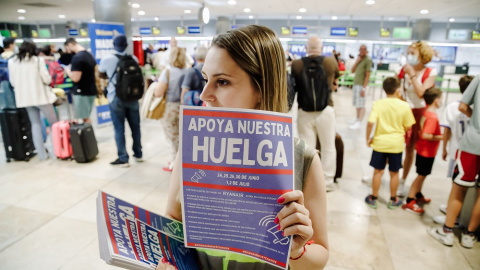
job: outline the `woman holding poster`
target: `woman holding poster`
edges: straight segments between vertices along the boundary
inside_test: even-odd
[[[212,46],[207,54],[202,72],[206,82],[201,98],[207,106],[214,107],[253,109],[285,113],[287,109],[287,81],[286,60],[280,41],[273,31],[263,26],[252,25],[219,35],[212,42]],[[328,249],[326,213],[326,193],[322,167],[317,153],[300,141],[295,141],[295,162],[305,162],[302,170],[295,170],[295,190],[285,193],[278,198],[276,203],[284,206],[276,216],[275,221],[283,236],[293,236],[288,266],[293,269],[324,269],[329,255]],[[274,266],[249,257],[220,250],[198,250],[203,269],[279,269]],[[181,164],[178,155],[173,170],[166,212],[167,216],[182,221],[182,207],[180,203],[180,176]],[[174,269],[172,265],[161,264],[156,269]]]

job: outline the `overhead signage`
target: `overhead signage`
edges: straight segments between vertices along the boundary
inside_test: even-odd
[[[412,37],[412,28],[408,27],[394,27],[393,30],[393,38],[398,39],[411,39]]]
[[[388,28],[381,28],[380,31],[380,37],[390,37],[390,29]]]
[[[247,26],[242,24],[238,24],[236,25],[232,25],[231,28],[233,30],[241,28]]]
[[[330,35],[333,36],[346,36],[347,32],[347,31],[346,27],[331,27],[331,30]]]
[[[13,38],[17,38],[18,36],[18,34],[15,30],[11,30],[10,33],[11,33],[11,37]]]
[[[87,30],[83,29],[80,29],[80,36],[83,37],[87,37],[88,35],[88,34]]]
[[[201,27],[199,26],[188,26],[188,34],[201,34]]]
[[[185,33],[185,28],[181,26],[177,26],[177,34],[180,35],[184,35]]]
[[[152,35],[152,29],[149,27],[140,27],[140,35]]]
[[[39,35],[37,31],[35,30],[31,30],[31,37],[34,38],[38,38]]]
[[[431,61],[433,62],[442,63],[449,63],[454,64],[456,59],[457,47],[453,46],[432,46],[434,53],[433,57]]]
[[[478,41],[479,39],[480,41],[480,31],[476,30],[474,30],[473,32],[472,30],[472,35],[471,39],[474,40]]]
[[[152,34],[155,35],[160,35],[161,32],[159,27],[152,27]]]
[[[466,29],[449,29],[448,31],[447,40],[461,41],[465,41],[470,39],[470,30]]]
[[[38,32],[40,38],[49,38],[51,37],[51,33],[50,29],[46,28],[40,28]]]
[[[349,30],[349,36],[356,37],[358,36],[358,28],[356,27],[350,27]]]
[[[89,23],[88,25],[89,35],[91,39],[90,45],[92,54],[95,58],[98,64],[103,56],[112,54],[116,53],[113,44],[113,37],[125,34],[124,25],[120,24],[110,23],[111,24],[103,23]]]
[[[305,56],[306,56],[306,43],[304,42],[288,42],[288,49],[291,54],[296,58],[294,59],[299,59]]]
[[[9,30],[0,30],[0,32],[1,36],[6,37],[11,37],[11,34]]]
[[[79,33],[78,29],[68,29],[68,35],[71,36],[78,36],[79,34]]]
[[[282,26],[281,29],[281,34],[284,35],[290,35],[290,27],[286,26]]]
[[[292,34],[295,35],[307,35],[308,31],[307,26],[293,26],[292,29]]]

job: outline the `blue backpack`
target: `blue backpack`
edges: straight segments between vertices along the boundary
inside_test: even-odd
[[[15,96],[13,88],[9,80],[8,67],[8,58],[7,60],[3,59],[0,59],[0,109],[15,109],[16,107]]]
[[[198,90],[191,89],[184,94],[184,105],[197,106],[201,106],[203,105],[203,101],[200,99],[200,95],[203,90],[204,83],[203,82],[203,77],[198,69],[194,68],[193,68],[202,83],[202,89]]]

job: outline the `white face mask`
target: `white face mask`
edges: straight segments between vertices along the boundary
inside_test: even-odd
[[[408,55],[407,56],[407,63],[411,65],[412,66],[414,66],[418,64],[419,62],[418,56],[410,54]]]

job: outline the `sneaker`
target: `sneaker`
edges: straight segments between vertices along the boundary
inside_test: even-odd
[[[446,215],[447,211],[447,205],[445,204],[441,204],[439,207],[440,212],[441,212]]]
[[[168,165],[162,168],[164,171],[171,172],[173,171],[173,162],[169,162]]]
[[[454,233],[452,232],[444,232],[443,228],[441,227],[432,227],[427,229],[428,234],[430,235],[441,243],[446,246],[453,246],[454,238]]]
[[[429,198],[425,198],[424,196],[420,198],[417,198],[416,200],[417,204],[420,204],[418,205],[423,204],[421,205],[425,204],[429,204],[431,201],[431,199]]]
[[[403,180],[400,180],[399,183],[397,190],[397,196],[399,197],[403,197],[405,196],[404,192],[405,188],[405,182],[407,181]]]
[[[351,126],[350,124],[349,129],[355,130],[356,129],[360,129],[361,127],[361,122],[357,120],[358,121],[355,121]]]
[[[402,205],[402,209],[406,210],[406,211],[415,215],[422,215],[424,214],[424,210],[417,204],[415,200],[413,200],[409,203],[406,203]]]
[[[464,247],[467,248],[473,248],[474,245],[477,240],[474,234],[464,233],[462,232],[460,244]]]
[[[439,216],[434,216],[433,219],[434,223],[443,225],[444,223],[445,225],[446,217],[445,215],[437,215]],[[455,221],[454,228],[459,228],[460,226],[460,225],[458,217]]]
[[[375,200],[370,196],[372,195],[368,195],[365,199],[366,204],[370,207],[374,209],[377,209],[378,205],[377,200]]]
[[[365,176],[362,178],[362,182],[366,184],[371,184],[372,182],[372,178],[367,176]]]
[[[397,197],[395,201],[391,200],[389,202],[387,206],[389,209],[393,210],[399,207],[403,204],[403,201],[401,200]]]
[[[140,163],[144,161],[143,158],[139,157],[136,157],[134,156],[135,161],[138,163]]]
[[[337,190],[337,187],[335,183],[333,182],[326,184],[326,190],[327,192],[331,192]]]
[[[353,119],[349,121],[348,122],[349,125],[352,125],[358,121],[358,119],[356,118],[354,119]]]
[[[110,163],[112,165],[117,167],[121,167],[124,168],[129,167],[129,163],[127,162],[122,161],[119,159],[116,160]]]

